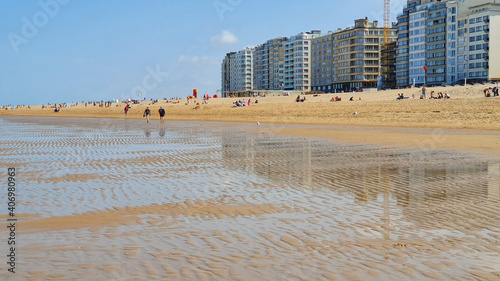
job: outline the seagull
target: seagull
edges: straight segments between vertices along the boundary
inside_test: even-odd
[[[354,112],[353,115],[359,114],[358,113],[358,112]]]
[[[260,125],[260,122],[257,122],[257,125]]]

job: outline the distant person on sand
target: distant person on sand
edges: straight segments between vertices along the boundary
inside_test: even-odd
[[[426,89],[424,85],[422,88],[422,95],[421,100],[422,98],[425,99],[426,97]]]
[[[160,122],[163,123],[164,123],[165,110],[161,107],[160,108],[158,111],[160,116]]]
[[[150,115],[150,111],[149,107],[147,107],[144,112],[143,117],[146,117],[147,121],[148,124],[149,122]]]
[[[128,103],[124,109],[125,115],[126,117],[127,115],[127,114],[130,108],[129,104]]]

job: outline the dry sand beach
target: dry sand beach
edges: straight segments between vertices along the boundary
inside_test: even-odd
[[[0,167],[17,167],[19,187],[17,214],[19,239],[17,277],[21,280],[143,280],[147,279],[176,280],[498,280],[500,276],[500,119],[500,98],[483,98],[484,85],[433,89],[451,94],[450,100],[395,100],[398,93],[417,96],[417,89],[367,93],[341,93],[342,102],[328,102],[334,95],[308,96],[305,103],[294,103],[295,96],[259,98],[259,104],[241,108],[231,108],[234,99],[211,99],[208,105],[190,105],[166,103],[133,105],[128,117],[124,118],[123,105],[106,108],[76,106],[57,113],[34,106],[30,109],[2,110],[0,118]],[[141,115],[147,105],[153,110],[153,121],[147,125]],[[167,109],[167,122],[160,125],[157,112],[160,105]],[[0,275],[4,278],[13,277],[4,271]],[[8,235],[4,226],[1,235]]]

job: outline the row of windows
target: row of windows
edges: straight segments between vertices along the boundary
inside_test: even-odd
[[[427,32],[428,35],[431,34],[443,32],[445,31],[445,28],[444,27],[440,27],[438,28],[428,29]]]
[[[489,45],[487,44],[477,44],[479,45],[475,45],[469,46],[469,51],[480,50],[484,49],[487,50],[489,49]]]
[[[428,77],[427,80],[428,83],[437,82],[443,82],[445,81],[445,77],[441,76],[437,77]]]
[[[483,17],[471,18],[469,23],[472,24],[476,23],[487,22],[489,18],[489,16],[485,16]]]
[[[475,54],[469,55],[469,60],[485,59],[488,58],[488,54],[486,53],[478,53],[480,54]]]
[[[481,71],[477,72],[471,72],[469,73],[469,77],[473,78],[476,77],[484,77],[488,75],[489,74],[485,71]]]
[[[486,35],[471,36],[469,39],[469,42],[473,42],[478,41],[485,40],[485,41],[489,40],[489,39],[488,35],[484,34]]]
[[[479,62],[477,63],[470,63],[469,65],[469,69],[480,68],[488,68],[488,62]]]
[[[443,42],[443,44],[427,45],[427,50],[432,50],[445,48],[445,44]]]
[[[445,23],[445,19],[440,19],[438,20],[428,21],[427,24],[427,26],[431,26]]]
[[[441,41],[445,40],[445,36],[444,35],[440,35],[440,36],[429,37],[427,38],[427,42],[430,42]]]
[[[427,58],[432,58],[443,57],[445,56],[445,52],[439,52],[435,53],[429,53],[427,54]]]
[[[487,25],[485,25],[483,26],[471,27],[469,30],[470,33],[479,32],[484,31],[482,30],[487,31],[489,30],[489,29]]]

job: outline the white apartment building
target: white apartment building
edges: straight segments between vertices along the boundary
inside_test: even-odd
[[[221,89],[223,98],[228,95],[226,94],[242,91],[248,91],[253,89],[253,49],[248,47],[243,50],[226,54],[221,66],[222,89]]]
[[[310,71],[311,51],[311,39],[312,39],[320,35],[321,31],[313,31],[311,32],[301,33],[291,37],[286,40],[284,46],[284,90],[311,91],[311,75]]]
[[[426,20],[428,12],[428,9],[433,3],[426,3],[415,7],[415,12],[412,12],[409,16],[409,50],[408,54],[409,58],[409,83],[417,85],[423,85],[425,82],[425,72],[423,68],[426,64]]]
[[[458,44],[457,53],[458,51],[457,63],[458,79],[467,79],[470,81],[481,80],[500,80],[500,3],[491,3],[494,1],[489,1],[490,3],[480,4],[475,6],[463,7],[460,11],[457,28]]]

